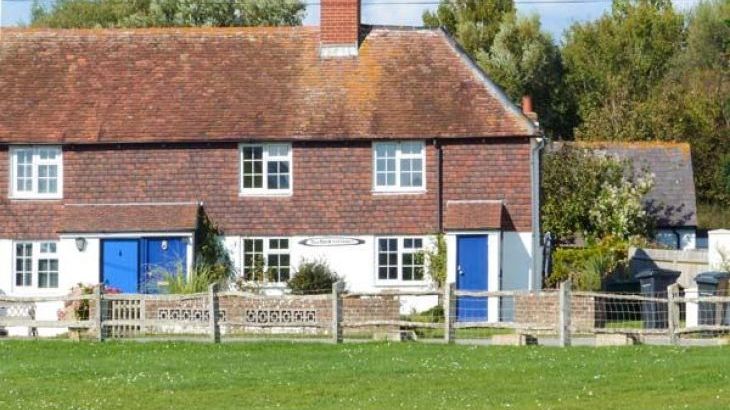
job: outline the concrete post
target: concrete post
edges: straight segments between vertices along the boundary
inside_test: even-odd
[[[341,293],[344,291],[344,283],[340,281],[333,283],[332,290],[332,338],[334,343],[343,343],[343,329],[342,325],[343,317],[343,310]]]
[[[96,323],[97,333],[97,340],[100,342],[104,341],[103,315],[103,305],[102,285],[100,284],[94,288],[94,301],[95,299],[94,319]]]
[[[456,297],[454,291],[455,287],[454,283],[447,283],[444,287],[443,309],[444,313],[444,341],[447,343],[453,343],[455,339],[455,333],[454,322],[456,318]]]
[[[218,300],[217,296],[218,286],[217,282],[209,285],[208,292],[209,317],[210,335],[210,341],[213,343],[220,343],[219,311]]]
[[[561,347],[571,346],[571,290],[572,284],[571,280],[566,280],[560,284],[559,293],[559,343]]]

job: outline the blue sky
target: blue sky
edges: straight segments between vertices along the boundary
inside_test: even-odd
[[[525,14],[536,13],[540,15],[543,27],[548,31],[552,33],[555,39],[559,40],[564,30],[574,22],[595,19],[610,8],[611,1],[607,0],[584,4],[558,4],[554,3],[540,4],[534,4],[536,0],[530,0],[531,4],[520,4],[518,0],[517,8],[519,12]],[[376,24],[407,25],[421,25],[421,16],[424,10],[435,9],[435,5],[422,4],[423,0],[393,0],[396,4],[364,5],[362,12],[363,23]],[[12,26],[22,22],[28,22],[30,17],[30,11],[32,0],[0,0],[0,26]],[[311,25],[318,25],[319,6],[308,6],[304,24]],[[697,0],[674,0],[677,7],[681,9],[693,5]],[[421,4],[402,4],[408,1],[413,1]],[[377,2],[382,3],[387,0],[380,0]],[[551,0],[541,0],[547,2]]]

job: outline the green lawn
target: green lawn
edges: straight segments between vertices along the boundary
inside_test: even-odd
[[[730,347],[683,348],[646,346],[611,348],[483,347],[433,345],[412,343],[326,345],[322,344],[252,343],[214,345],[189,343],[74,343],[62,341],[0,341],[0,408],[166,409],[273,408],[507,408],[556,408],[565,409],[636,408],[717,409],[730,407]]]

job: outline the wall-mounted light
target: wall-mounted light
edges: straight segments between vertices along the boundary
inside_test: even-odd
[[[77,247],[78,251],[82,252],[85,250],[87,243],[86,239],[82,237],[79,237],[75,239],[76,249]]]

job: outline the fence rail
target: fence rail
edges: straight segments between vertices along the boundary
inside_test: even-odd
[[[718,338],[730,334],[730,296],[723,290],[714,293],[698,292],[681,294],[676,285],[654,295],[621,294],[600,292],[571,291],[569,282],[554,290],[526,291],[485,291],[457,290],[451,283],[442,290],[365,292],[347,292],[337,283],[330,292],[305,295],[282,294],[274,296],[235,291],[219,291],[214,285],[205,293],[182,295],[103,294],[97,289],[93,294],[68,296],[0,296],[0,328],[15,329],[14,335],[43,336],[66,332],[71,336],[82,334],[98,340],[122,338],[185,338],[212,342],[266,338],[327,341],[337,343],[345,339],[368,338],[387,338],[441,341],[445,343],[479,341],[495,344],[521,344],[533,340],[565,346],[579,342],[583,338],[621,335],[628,337],[663,337],[673,344],[700,338]]]

